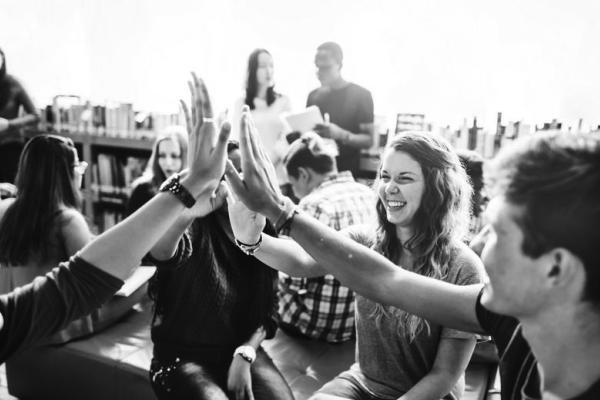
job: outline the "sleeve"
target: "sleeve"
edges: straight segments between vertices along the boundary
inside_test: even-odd
[[[148,261],[152,262],[157,268],[176,268],[186,263],[190,259],[193,249],[192,241],[191,236],[188,229],[182,236],[178,244],[174,256],[167,260],[159,260],[155,258],[149,253],[146,256]]]
[[[468,285],[481,283],[483,279],[483,265],[478,256],[465,246],[461,244],[459,250],[459,255],[452,260],[447,281],[454,284],[461,285]],[[462,338],[466,339],[474,337],[478,339],[488,339],[476,334],[443,327],[441,337],[446,338]]]
[[[71,321],[87,314],[110,299],[113,294],[122,286],[123,281],[95,267],[79,257],[75,256],[44,276],[36,278],[33,282],[0,297],[0,312],[3,322],[0,332],[0,363],[4,361],[16,352],[31,345],[64,327]]]
[[[299,208],[304,212],[312,217],[316,219],[323,224],[334,229],[339,230],[339,226],[335,226],[336,222],[332,216],[332,212],[328,210],[327,204],[322,202],[308,201],[302,202],[302,200],[299,204]]]
[[[374,106],[373,99],[371,94],[368,90],[364,89],[364,93],[360,98],[360,107],[358,111],[357,121],[361,124],[370,124],[374,122]]]

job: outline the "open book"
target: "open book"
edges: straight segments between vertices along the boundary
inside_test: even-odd
[[[153,275],[157,267],[151,266],[140,266],[134,271],[132,275],[125,280],[125,282],[118,292],[116,292],[116,296],[128,297],[150,279]]]

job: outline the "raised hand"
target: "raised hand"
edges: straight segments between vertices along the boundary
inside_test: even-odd
[[[264,216],[256,212],[250,210],[245,206],[243,202],[239,201],[233,191],[229,190],[227,197],[227,206],[230,221],[233,233],[236,239],[243,243],[252,244],[258,242],[261,233],[264,228],[266,221]],[[225,171],[235,168],[229,160]]]
[[[180,100],[181,106],[185,116],[187,132],[189,136],[188,159],[189,174],[184,183],[196,198],[208,188],[216,189],[225,169],[225,165],[227,157],[226,148],[228,138],[232,128],[228,122],[223,123],[215,145],[216,130],[213,121],[213,112],[207,88],[202,80],[192,73],[192,81],[188,81],[191,97],[191,113],[184,101]]]
[[[248,107],[244,106],[242,111],[240,135],[240,149],[242,157],[242,164],[243,178],[232,168],[227,169],[226,176],[233,192],[250,210],[260,213],[275,221],[281,213],[280,207],[283,203],[283,196],[280,191],[273,166],[262,147]]]

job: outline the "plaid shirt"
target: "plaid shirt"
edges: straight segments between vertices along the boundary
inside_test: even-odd
[[[279,281],[279,303],[280,325],[305,336],[330,342],[342,342],[354,338],[354,293],[329,274],[313,278],[294,278],[281,273]],[[329,177],[299,202],[299,209],[335,230],[341,230],[353,225],[372,224],[376,221],[375,198],[373,191],[366,186],[356,182],[348,170]]]

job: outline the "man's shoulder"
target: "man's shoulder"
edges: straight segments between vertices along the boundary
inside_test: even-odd
[[[348,90],[354,95],[358,97],[370,97],[372,96],[370,91],[364,87],[353,82],[349,82],[348,86]]]

